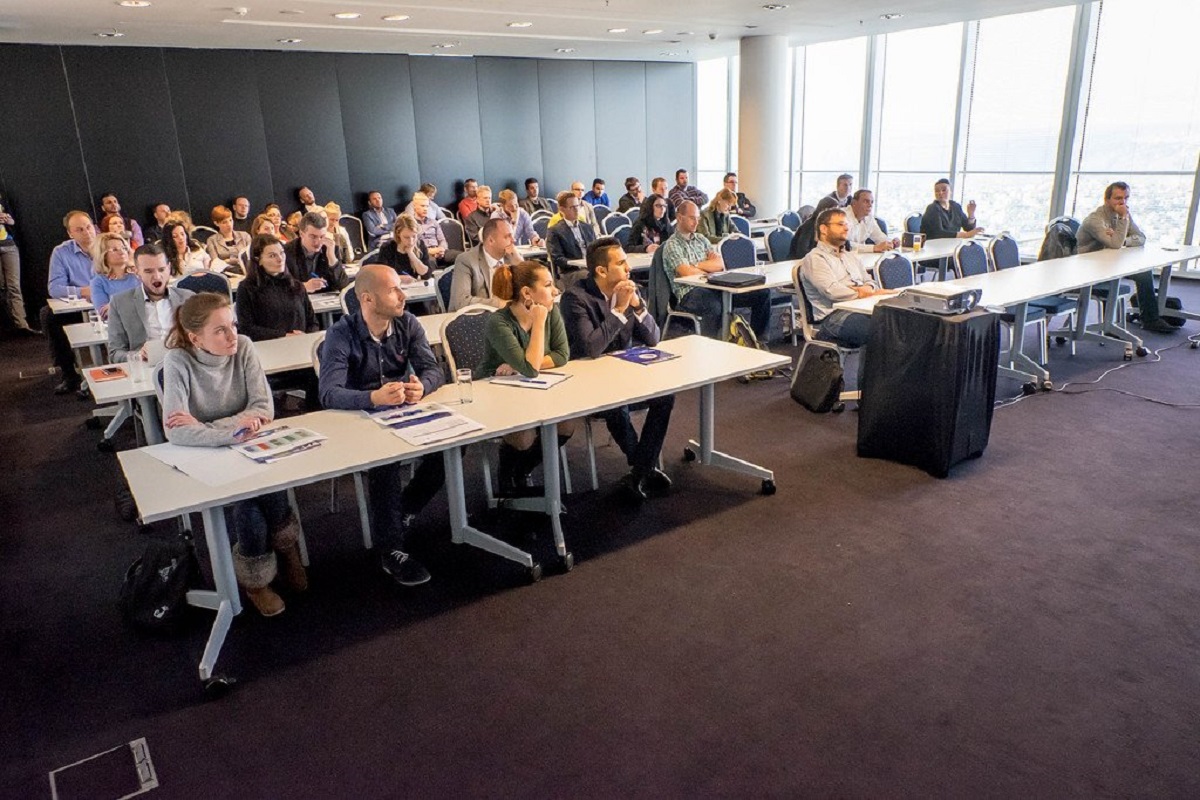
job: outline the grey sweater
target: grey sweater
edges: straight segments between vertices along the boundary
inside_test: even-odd
[[[239,335],[237,353],[232,356],[217,356],[202,350],[169,349],[165,357],[163,369],[164,389],[163,415],[165,421],[173,411],[186,411],[203,424],[166,428],[167,438],[171,443],[188,446],[223,446],[235,443],[234,434],[242,417],[251,414],[272,419],[274,414],[273,401],[263,369],[250,339]]]

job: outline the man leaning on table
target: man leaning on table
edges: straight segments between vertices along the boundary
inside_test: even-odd
[[[848,231],[848,241],[858,253],[884,252],[900,246],[899,238],[889,238],[882,229],[873,213],[873,193],[868,189],[860,189],[854,192],[850,204],[845,208]]]
[[[1126,182],[1114,182],[1105,188],[1104,204],[1084,218],[1077,234],[1077,253],[1088,253],[1102,250],[1144,246],[1147,238],[1133,220],[1128,203],[1131,192]],[[1129,276],[1136,286],[1142,329],[1159,333],[1173,333],[1178,329],[1161,318],[1152,272],[1147,271]]]
[[[350,280],[337,256],[334,240],[327,235],[329,226],[328,218],[323,211],[304,213],[299,224],[299,236],[284,245],[287,270],[311,293],[326,291],[340,291],[349,284]]]
[[[91,301],[90,280],[95,271],[91,250],[96,238],[95,228],[89,213],[77,210],[68,212],[63,221],[69,238],[55,247],[51,254],[48,278],[48,294],[50,298],[65,300],[71,288],[77,291],[79,297]],[[60,395],[79,391],[82,380],[75,366],[75,357],[64,329],[64,321],[75,321],[71,315],[56,314],[47,306],[40,311],[41,327],[47,338],[54,364],[59,368],[62,379],[53,391]]]
[[[362,266],[354,286],[361,310],[343,317],[328,330],[321,355],[319,387],[322,406],[327,409],[364,410],[417,402],[443,384],[442,370],[417,319],[405,310],[405,298],[398,273],[384,265]],[[381,567],[398,585],[414,586],[429,582],[430,576],[426,568],[407,553],[404,547],[416,516],[444,484],[443,456],[438,452],[421,458],[415,473],[402,492],[398,488],[404,464],[398,462],[375,467],[368,471],[369,491],[377,547],[381,555]]]
[[[192,295],[191,291],[169,286],[170,270],[166,256],[159,244],[144,244],[134,254],[136,273],[141,283],[140,287],[115,295],[111,301],[108,322],[108,345],[109,357],[112,362],[124,362],[136,358],[146,361],[156,361],[162,354],[162,349],[148,346],[148,342],[156,341],[161,343],[172,327],[176,308]]]
[[[561,308],[568,337],[571,358],[597,358],[606,353],[627,349],[634,345],[657,346],[660,336],[659,327],[648,312],[635,284],[631,279],[626,255],[618,241],[611,237],[603,237],[592,242],[587,249],[588,277],[567,290],[562,299]],[[671,479],[657,467],[674,403],[674,395],[654,397],[638,405],[649,409],[640,438],[630,422],[630,406],[623,406],[600,413],[613,439],[626,457],[631,471],[621,479],[620,486],[625,495],[638,502],[646,500],[650,493],[665,492],[671,487]]]

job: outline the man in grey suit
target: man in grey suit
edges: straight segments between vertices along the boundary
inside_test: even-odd
[[[169,287],[169,266],[163,249],[157,244],[145,244],[135,251],[136,272],[141,282],[140,287],[116,295],[111,299],[108,323],[108,349],[111,362],[124,362],[136,357],[146,361],[155,361],[153,347],[147,347],[147,342],[163,340],[173,324],[175,309],[194,293],[187,290]]]
[[[516,250],[512,227],[506,218],[490,218],[483,226],[481,232],[481,243],[458,256],[454,262],[448,311],[456,311],[469,305],[482,303],[502,307],[505,303],[492,297],[492,277],[495,269],[502,264],[514,265],[522,261]]]

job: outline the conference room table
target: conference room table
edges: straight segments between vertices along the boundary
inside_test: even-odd
[[[1013,313],[1014,321],[1007,352],[1001,355],[1000,373],[1027,383],[1026,389],[1051,388],[1049,368],[1026,356],[1022,349],[1029,302],[1065,293],[1077,293],[1075,326],[1070,333],[1073,340],[1105,343],[1124,342],[1124,359],[1147,355],[1142,339],[1128,330],[1116,318],[1117,302],[1105,303],[1099,321],[1087,323],[1088,309],[1094,288],[1107,288],[1109,298],[1116,298],[1120,280],[1133,274],[1168,267],[1200,256],[1200,246],[1190,245],[1168,249],[1153,246],[1104,250],[1033,263],[945,282],[922,284],[915,288],[923,291],[950,294],[972,289],[981,291],[980,306]],[[833,308],[872,314],[876,303],[886,294],[835,303]]]
[[[156,459],[146,447],[117,454],[144,524],[195,512],[201,514],[216,589],[189,591],[188,603],[217,611],[199,667],[200,680],[209,681],[233,617],[241,611],[223,508],[234,502],[437,453],[444,456],[452,542],[472,545],[526,567],[531,580],[541,579],[542,568],[532,554],[470,526],[467,513],[462,455],[465,446],[498,438],[511,432],[539,428],[544,456],[543,511],[550,516],[557,555],[565,571],[573,567],[573,558],[566,546],[559,518],[562,510],[557,437],[558,423],[659,396],[695,389],[700,390],[698,438],[690,440],[687,460],[759,478],[763,495],[775,494],[774,472],[715,449],[715,383],[757,370],[788,365],[790,358],[695,336],[664,340],[659,348],[678,357],[648,365],[611,357],[571,361],[556,370],[571,377],[546,390],[474,381],[472,403],[461,404],[458,386],[449,383],[425,399],[451,407],[483,426],[478,430],[456,438],[420,446],[411,445],[357,411],[325,410],[286,419],[289,427],[309,429],[328,437],[319,448],[255,467],[236,482],[212,486]]]
[[[652,263],[653,257],[653,253],[627,253],[627,262],[631,272],[647,271]],[[571,259],[567,262],[570,266],[578,268],[587,268],[586,259],[581,258],[579,259]]]

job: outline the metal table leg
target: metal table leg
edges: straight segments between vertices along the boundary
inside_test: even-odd
[[[211,609],[217,611],[199,667],[200,678],[205,681],[212,677],[214,667],[233,619],[242,610],[233,567],[232,555],[222,506],[202,510],[202,515],[210,563],[215,587],[215,591],[194,590],[187,593],[187,600],[190,605]]]
[[[710,383],[700,388],[699,409],[699,440],[689,440],[689,449],[685,453],[689,460],[698,454],[700,463],[729,470],[762,479],[763,494],[773,494],[775,490],[773,471],[716,450],[715,445],[714,421],[715,417],[715,384]]]
[[[1014,319],[1008,351],[1001,356],[1000,374],[1027,383],[1040,384],[1049,387],[1050,375],[1048,370],[1023,353],[1023,341],[1028,312],[1028,304],[1023,303],[1013,307]]]
[[[540,573],[540,567],[530,554],[480,531],[469,525],[466,507],[462,457],[462,448],[455,446],[443,451],[446,475],[446,484],[451,525],[451,540],[456,543],[465,543],[515,562]]]

